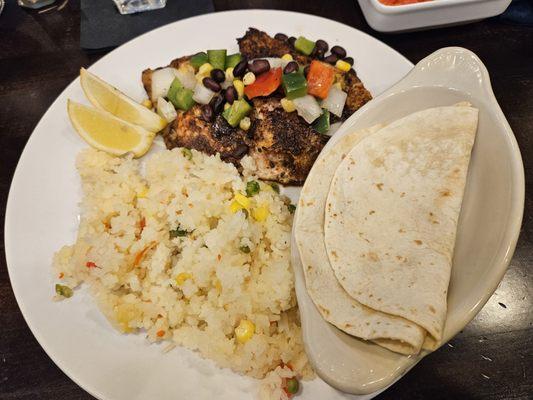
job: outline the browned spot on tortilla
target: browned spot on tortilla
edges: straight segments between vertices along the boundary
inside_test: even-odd
[[[331,251],[331,255],[336,258],[338,258],[338,256],[336,252],[337,251]]]
[[[355,165],[355,162],[352,158],[350,162],[351,165]]]
[[[429,212],[429,214],[431,217],[435,215],[431,212]]]
[[[420,240],[414,240],[414,244],[415,243],[418,245],[422,245],[423,242]]]
[[[375,213],[375,211],[374,210],[370,210],[369,213],[369,215],[371,215]]]
[[[333,217],[337,217],[337,214],[335,213],[334,212]]]
[[[402,192],[400,195],[400,197],[404,197],[405,196],[405,192]]]
[[[373,296],[373,294],[371,294],[370,293],[369,298],[372,298]]]
[[[341,156],[341,160],[343,160],[346,156],[347,155],[343,153]]]
[[[350,324],[345,324],[344,328],[345,327],[346,328],[350,328],[354,326]]]
[[[365,258],[366,256],[363,252],[360,256],[361,258]]]
[[[380,190],[381,191],[383,187],[383,183],[378,183],[374,185],[379,189],[377,190]]]
[[[404,327],[409,328],[411,328],[411,326],[406,324],[405,323]]]
[[[328,206],[328,210],[331,210],[331,203],[328,203],[327,208]]]
[[[349,180],[352,181],[353,181],[354,178],[352,177],[351,176]]]
[[[372,165],[376,167],[380,167],[384,165],[384,161],[383,158],[379,157],[377,158],[376,158],[371,161]]]
[[[371,324],[368,322],[366,322],[365,325],[369,326]]]
[[[435,220],[431,222],[434,224],[439,224],[439,222]]]
[[[309,271],[313,268],[312,267],[310,264],[307,268],[308,272]]]
[[[377,325],[381,324],[381,321],[377,321],[376,323]]]
[[[307,204],[307,206],[311,206],[314,205],[314,201],[309,201]]]
[[[399,255],[396,256],[396,257],[398,261],[402,261],[403,257]]]
[[[431,305],[427,308],[429,308],[430,312],[434,314],[436,313],[436,309],[432,306]]]
[[[379,261],[379,258],[377,254],[373,252],[368,252],[368,256],[371,261],[375,262]]]
[[[447,197],[451,196],[451,192],[447,189],[445,189],[440,191],[440,196],[443,197]]]
[[[321,306],[318,306],[323,313],[327,316],[329,316],[330,312],[329,310]]]
[[[382,301],[382,298],[378,298],[377,301],[380,302]]]
[[[405,229],[404,231],[401,227],[398,231],[400,233],[405,233]]]

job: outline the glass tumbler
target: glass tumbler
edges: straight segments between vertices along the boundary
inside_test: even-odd
[[[158,9],[162,8],[166,6],[166,0],[114,0],[115,3],[118,9],[121,14],[129,14],[146,11]]]

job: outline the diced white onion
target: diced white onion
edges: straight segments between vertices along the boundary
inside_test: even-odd
[[[347,96],[347,93],[333,86],[329,90],[328,96],[322,102],[321,107],[328,110],[336,116],[341,117],[346,100]]]
[[[194,72],[189,70],[183,69],[178,69],[180,70],[176,70],[175,75],[179,80],[183,86],[184,87],[192,90],[194,89],[197,82]]]
[[[215,94],[215,92],[207,88],[201,83],[197,83],[194,89],[193,98],[194,101],[200,104],[208,104]]]
[[[318,103],[314,97],[310,95],[306,95],[292,100],[299,116],[301,116],[307,123],[311,123],[322,114],[322,110]]]
[[[168,122],[170,123],[171,122],[177,117],[177,113],[172,103],[168,101],[166,101],[163,97],[159,97],[157,101],[157,113]]]
[[[174,79],[175,79],[177,70],[174,68],[168,67],[153,71],[152,75],[151,86],[151,98],[154,102],[160,97],[166,97],[169,89]]]
[[[284,68],[290,61],[285,60],[281,58],[267,57],[263,57],[265,58],[257,58],[258,61],[259,60],[266,60],[269,62],[270,68],[280,68],[278,67]],[[250,61],[251,64],[256,59],[255,59]]]

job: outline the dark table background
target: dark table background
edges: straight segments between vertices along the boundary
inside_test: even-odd
[[[524,220],[521,235],[514,257],[501,285],[479,314],[457,337],[420,363],[405,377],[377,398],[387,399],[533,399],[533,275],[530,270],[533,265],[533,225],[532,216],[533,190],[533,27],[519,26],[494,18],[463,26],[403,34],[379,34],[368,27],[355,0],[330,1],[310,0],[227,0],[214,2],[216,11],[241,8],[278,8],[319,15],[339,21],[369,33],[393,47],[415,63],[436,49],[447,46],[463,46],[477,53],[489,70],[496,96],[517,138],[524,161],[526,177],[526,196]],[[109,50],[87,52],[80,49],[79,42],[80,5],[78,1],[72,0],[63,10],[43,13],[19,11],[6,13],[16,7],[14,0],[7,0],[6,9],[0,19],[0,217],[3,224],[8,190],[17,161],[35,125],[51,103],[70,82],[78,76],[80,67],[91,65]],[[47,356],[35,340],[22,317],[12,292],[7,274],[5,256],[0,255],[0,399],[88,399],[92,398],[62,373]],[[0,233],[1,251],[4,255],[3,225]]]

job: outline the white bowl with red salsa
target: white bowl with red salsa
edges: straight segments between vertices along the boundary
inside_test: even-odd
[[[461,24],[476,21],[503,13],[511,2],[511,0],[358,0],[359,4],[368,23],[373,29],[383,32],[395,32],[424,29],[429,29],[443,26]]]

